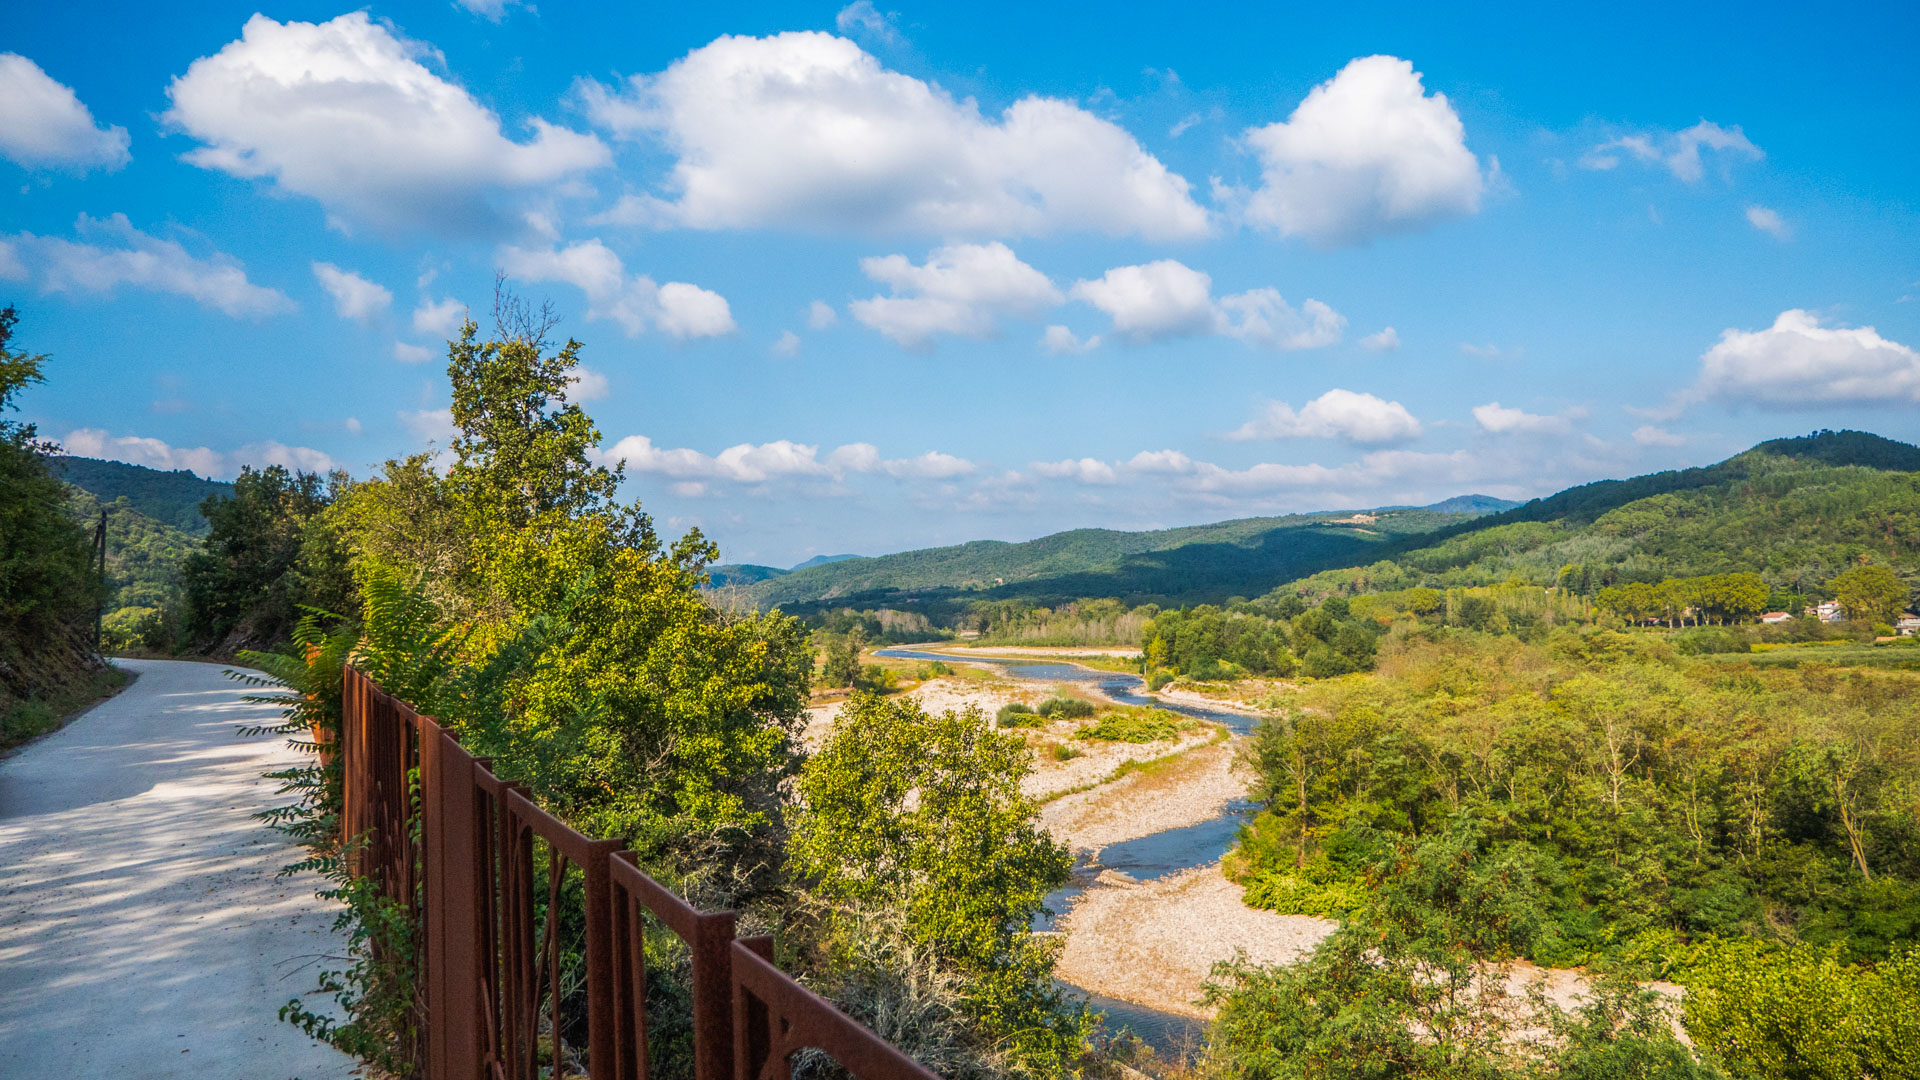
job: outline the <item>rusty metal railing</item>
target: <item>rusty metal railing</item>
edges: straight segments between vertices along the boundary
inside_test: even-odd
[[[649,1056],[644,929],[649,915],[681,939],[690,952],[694,1080],[787,1080],[793,1055],[808,1048],[823,1052],[861,1080],[936,1080],[932,1073],[775,967],[770,938],[736,939],[734,912],[700,912],[644,873],[616,841],[593,841],[538,806],[519,785],[496,778],[488,760],[469,755],[454,735],[348,666],[340,753],[345,777],[343,830],[359,840],[353,871],[408,908],[421,937],[414,1014],[418,1043],[408,1049],[428,1080],[537,1080],[586,1075],[596,1080],[647,1080]]]

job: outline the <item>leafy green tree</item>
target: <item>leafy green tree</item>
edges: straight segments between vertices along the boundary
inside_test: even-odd
[[[1851,568],[1836,576],[1828,585],[1848,618],[1857,622],[1891,623],[1905,610],[1910,598],[1910,592],[1905,582],[1890,568],[1876,564],[1863,564]]]
[[[5,412],[18,408],[18,393],[41,379],[46,357],[9,348],[19,314],[10,306],[0,310],[0,722],[21,700],[60,693],[99,669],[92,643],[95,608],[100,596],[93,574],[91,535],[67,514],[67,490],[50,469],[51,444],[39,439],[33,425],[5,419]]]
[[[831,920],[842,932],[861,911],[898,910],[909,941],[964,977],[967,1009],[982,1027],[984,1041],[1009,1046],[1021,1071],[1044,1077],[1075,1070],[1088,1020],[1051,982],[1055,950],[1028,929],[1046,895],[1066,882],[1072,859],[1038,824],[1037,805],[1019,789],[1031,755],[1020,736],[997,733],[976,710],[928,715],[915,702],[861,693],[850,699],[825,742],[799,775],[799,802],[788,855],[791,870],[832,913]]]
[[[343,613],[352,610],[352,596],[339,560],[311,561],[320,533],[316,521],[348,481],[342,472],[326,477],[273,465],[262,469],[244,468],[234,484],[232,497],[212,496],[201,507],[210,527],[201,549],[188,556],[182,569],[185,606],[184,628],[190,645],[217,653],[276,644],[287,641],[305,606]]]
[[[1920,1076],[1920,951],[1909,950],[1871,967],[1848,965],[1838,949],[1801,945],[1783,947],[1747,940],[1722,942],[1702,952],[1686,970],[1685,1024],[1690,1035],[1722,1058],[1736,1073],[1775,1080],[1848,1080]]]

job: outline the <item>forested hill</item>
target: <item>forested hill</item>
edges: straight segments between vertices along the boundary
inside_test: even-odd
[[[201,503],[211,495],[233,496],[233,484],[201,478],[188,470],[164,471],[121,462],[62,455],[50,460],[57,477],[109,504],[124,496],[129,509],[154,521],[200,537],[208,531],[208,524],[200,512]]]
[[[1515,579],[1540,585],[1571,584],[1582,592],[1613,583],[1736,572],[1758,572],[1776,589],[1815,597],[1835,574],[1865,555],[1890,564],[1911,581],[1920,579],[1920,448],[1864,432],[1824,430],[1805,437],[1773,440],[1714,465],[1587,484],[1421,537],[1408,537],[1369,564],[1324,571],[1279,590],[1312,594],[1389,590],[1419,585],[1442,587],[1497,584]]]
[[[955,598],[1051,601],[1081,597],[1118,597],[1135,603],[1205,601],[1264,592],[1277,583],[1321,569],[1370,561],[1378,547],[1411,533],[1425,533],[1511,504],[1482,495],[1451,502],[1448,509],[1400,508],[1254,518],[1150,532],[1085,529],[1064,532],[1021,543],[986,541],[815,565],[725,589],[730,599],[761,607],[780,606],[790,610],[824,602],[861,607],[915,602],[927,604]],[[742,567],[718,567],[716,571],[729,577]]]

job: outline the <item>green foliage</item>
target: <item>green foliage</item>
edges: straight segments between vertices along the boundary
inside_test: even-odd
[[[1875,957],[1920,939],[1920,830],[1909,800],[1920,787],[1920,681],[1904,672],[1735,666],[1725,658],[1689,662],[1649,637],[1611,632],[1556,633],[1545,647],[1457,631],[1431,630],[1395,639],[1375,678],[1316,684],[1257,729],[1249,749],[1262,813],[1243,834],[1239,859],[1245,878],[1276,872],[1316,886],[1362,880],[1364,859],[1380,836],[1411,838],[1461,814],[1479,822],[1494,843],[1520,845],[1538,854],[1554,926],[1534,941],[1540,961],[1575,965],[1619,954],[1642,934],[1766,935],[1783,926],[1809,942],[1842,944],[1853,957]],[[1285,903],[1298,892],[1270,889],[1255,896]]]
[[[1270,614],[1246,609],[1225,611],[1210,604],[1193,608],[1159,612],[1142,630],[1149,665],[1154,668],[1164,667],[1201,679],[1218,676],[1223,661],[1257,674],[1292,675],[1296,667],[1288,623]]]
[[[1042,726],[1042,717],[1032,707],[1020,702],[1013,702],[1002,706],[996,713],[996,726],[1001,728],[1024,727],[1030,728]]]
[[[1137,744],[1177,739],[1182,731],[1190,729],[1194,722],[1178,714],[1162,709],[1136,707],[1116,710],[1104,714],[1093,724],[1077,731],[1073,737],[1084,740],[1122,742]]]
[[[1040,715],[1054,719],[1081,719],[1093,716],[1096,710],[1092,703],[1083,699],[1066,697],[1053,697],[1043,701],[1035,710]]]
[[[1089,1018],[1051,983],[1054,949],[1028,929],[1046,894],[1065,883],[1072,862],[1066,850],[1038,827],[1037,807],[1019,788],[1030,764],[1024,740],[989,729],[977,711],[929,715],[911,701],[858,694],[842,710],[824,744],[799,775],[800,804],[787,854],[792,871],[826,909],[840,955],[830,963],[843,969],[851,962],[845,954],[860,912],[899,911],[904,941],[923,951],[935,968],[961,975],[963,1007],[979,1026],[981,1042],[1002,1047],[1017,1071],[1042,1077],[1073,1070],[1089,1027]]]
[[[864,627],[856,624],[840,634],[821,633],[822,654],[820,685],[827,687],[853,687],[861,674],[861,655],[866,643]]]
[[[1892,623],[1904,612],[1910,599],[1911,591],[1906,583],[1891,569],[1883,565],[1863,564],[1848,569],[1835,577],[1828,586],[1850,620],[1867,623]]]
[[[33,426],[4,418],[25,388],[41,380],[46,357],[9,348],[18,317],[12,306],[0,310],[0,716],[16,734],[42,727],[56,699],[63,701],[92,683],[101,666],[93,647],[94,616],[101,595],[92,568],[91,532],[83,529],[66,511],[67,491],[50,466],[51,445],[39,439]]]
[[[52,463],[59,478],[103,504],[110,506],[123,501],[127,509],[143,518],[196,539],[205,536],[209,523],[200,511],[205,500],[215,497],[232,497],[233,484],[202,478],[186,470],[164,471],[128,463],[62,455]]]
[[[1513,1078],[1541,1075],[1678,1079],[1717,1075],[1696,1062],[1669,1030],[1653,1000],[1628,985],[1601,985],[1583,1009],[1563,1013],[1537,992],[1525,1003],[1506,992],[1507,962],[1530,949],[1548,924],[1545,885],[1524,850],[1497,848],[1472,821],[1459,820],[1424,841],[1391,843],[1367,867],[1361,898],[1347,921],[1306,959],[1288,967],[1260,968],[1241,960],[1216,966],[1206,1001],[1219,1009],[1209,1045],[1209,1064],[1219,1071],[1255,1080],[1394,1077]],[[1547,1040],[1522,1038],[1522,1031],[1537,1024],[1552,1033]]]
[[[202,547],[187,558],[181,572],[185,594],[184,633],[190,647],[221,654],[286,642],[306,605],[351,614],[354,600],[342,553],[331,543],[321,515],[347,485],[344,473],[327,478],[274,465],[260,470],[245,467],[234,484],[232,497],[212,496],[201,507],[210,525]]]
[[[1688,989],[1685,1008],[1687,1032],[1739,1074],[1778,1080],[1853,1080],[1860,1077],[1920,1077],[1920,950],[1909,949],[1870,966],[1848,965],[1838,949],[1807,946],[1776,947],[1753,941],[1727,941],[1702,951],[1684,973]]]
[[[124,496],[104,504],[90,492],[70,487],[67,505],[69,513],[83,524],[97,522],[104,509],[107,517],[107,612],[127,607],[163,609],[165,613],[151,641],[142,643],[159,651],[169,648],[168,635],[178,627],[181,596],[181,573],[186,560],[199,548],[199,541],[192,535],[139,513]]]

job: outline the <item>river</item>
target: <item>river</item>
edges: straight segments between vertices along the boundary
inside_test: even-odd
[[[1237,831],[1253,809],[1249,803],[1235,802],[1214,819],[1106,846],[1094,860],[1082,859],[1075,864],[1072,884],[1046,898],[1047,911],[1035,917],[1034,930],[1053,930],[1055,913],[1063,913],[1102,871],[1112,870],[1144,882],[1215,863],[1232,847]],[[889,658],[990,664],[1002,668],[1012,677],[1047,683],[1090,683],[1107,697],[1122,704],[1151,706],[1224,725],[1240,736],[1251,732],[1259,718],[1237,713],[1166,702],[1144,694],[1144,681],[1139,675],[1101,671],[1074,664],[939,653],[903,648],[882,648],[876,655]],[[1108,1014],[1110,1021],[1131,1029],[1161,1053],[1179,1051],[1197,1043],[1203,1024],[1199,1020],[1089,993],[1090,1004]]]

